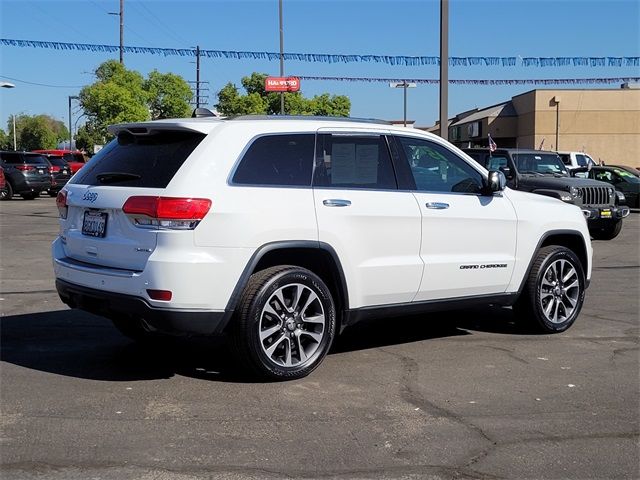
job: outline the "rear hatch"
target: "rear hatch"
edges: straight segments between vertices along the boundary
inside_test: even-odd
[[[15,167],[22,171],[26,181],[33,186],[41,186],[48,188],[51,182],[50,171],[50,164],[44,156],[39,154],[31,154],[25,153],[23,156],[24,162],[22,166],[18,165]]]
[[[100,266],[138,271],[143,270],[147,260],[156,247],[158,227],[151,224],[142,225],[123,212],[123,205],[132,197],[162,197],[168,184],[205,135],[196,131],[163,129],[158,131],[140,129],[140,133],[135,134],[128,130],[122,130],[115,139],[96,154],[66,185],[66,219],[62,223],[65,253],[68,258]]]

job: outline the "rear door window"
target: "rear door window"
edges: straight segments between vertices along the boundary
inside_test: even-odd
[[[81,169],[74,177],[71,183],[87,185],[107,185],[127,187],[160,188],[165,188],[185,161],[206,135],[196,132],[174,131],[162,131],[146,135],[134,135],[128,132],[122,132],[92,158],[91,162]]]
[[[383,135],[362,135],[320,134],[318,138],[316,156],[316,167],[314,175],[314,186],[321,187],[371,189],[397,189],[397,183],[386,139]]]
[[[312,174],[315,134],[278,134],[258,137],[249,147],[243,156],[232,178],[234,184],[250,185],[305,186],[310,187]]]
[[[23,163],[23,159],[22,154],[18,153],[4,152],[1,155],[2,162],[3,161],[8,164],[14,164]]]

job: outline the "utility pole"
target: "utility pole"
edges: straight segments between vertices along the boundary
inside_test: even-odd
[[[16,131],[16,117],[14,113],[13,116],[13,137],[14,151],[17,151]]]
[[[448,32],[449,0],[440,0],[440,79],[439,83],[440,91],[440,137],[448,141],[448,51]]]
[[[198,44],[196,47],[196,108],[200,108],[200,49]]]
[[[123,54],[124,40],[124,0],[120,0],[120,6],[119,13],[111,12],[107,12],[111,15],[119,15],[120,25],[120,37],[119,58],[120,64],[124,64]]]
[[[120,8],[119,12],[120,22],[120,64],[124,64],[123,57],[124,35],[124,0],[120,0]]]
[[[283,52],[284,48],[283,31],[283,17],[282,0],[279,0],[279,23],[280,45],[280,77],[284,77],[284,56]],[[284,115],[285,111],[284,102],[284,92],[280,92],[281,102],[281,107],[280,114]]]
[[[192,98],[191,104],[198,108],[203,104],[206,104],[208,100],[208,93],[202,94],[202,92],[208,92],[209,90],[208,86],[209,82],[200,80],[200,68],[201,50],[198,44],[195,48],[196,61],[191,63],[196,63],[196,82],[189,81],[193,90],[195,90],[193,100]],[[194,82],[195,84],[195,89],[194,86]]]

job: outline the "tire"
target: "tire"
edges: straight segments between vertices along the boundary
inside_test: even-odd
[[[570,250],[561,246],[552,245],[541,248],[535,259],[526,281],[525,286],[514,307],[517,318],[524,321],[541,333],[557,333],[567,330],[574,322],[578,316],[583,305],[585,292],[585,277],[583,267],[576,255]]]
[[[258,272],[251,276],[238,305],[232,329],[232,339],[239,362],[247,372],[265,379],[287,380],[301,378],[312,372],[322,361],[331,347],[336,332],[336,312],[330,291],[320,278],[309,270],[294,266],[277,266]]]
[[[0,191],[0,201],[7,201],[12,199],[14,193],[13,189],[11,185],[7,180],[5,183],[5,188],[1,190]]]
[[[613,224],[608,226],[597,229],[590,230],[590,233],[593,239],[600,240],[610,240],[618,236],[621,231],[622,227],[622,218]]]
[[[56,192],[48,191],[48,196],[53,197],[51,198],[56,198],[58,193],[56,190]]]

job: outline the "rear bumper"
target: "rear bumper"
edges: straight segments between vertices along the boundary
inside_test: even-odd
[[[108,318],[130,318],[143,319],[148,327],[152,330],[171,335],[184,335],[195,334],[208,335],[221,333],[229,319],[230,315],[223,311],[195,311],[171,309],[164,309],[150,306],[145,299],[135,296],[103,291],[89,288],[58,279],[56,279],[56,288],[62,301],[70,307],[79,309]]]

